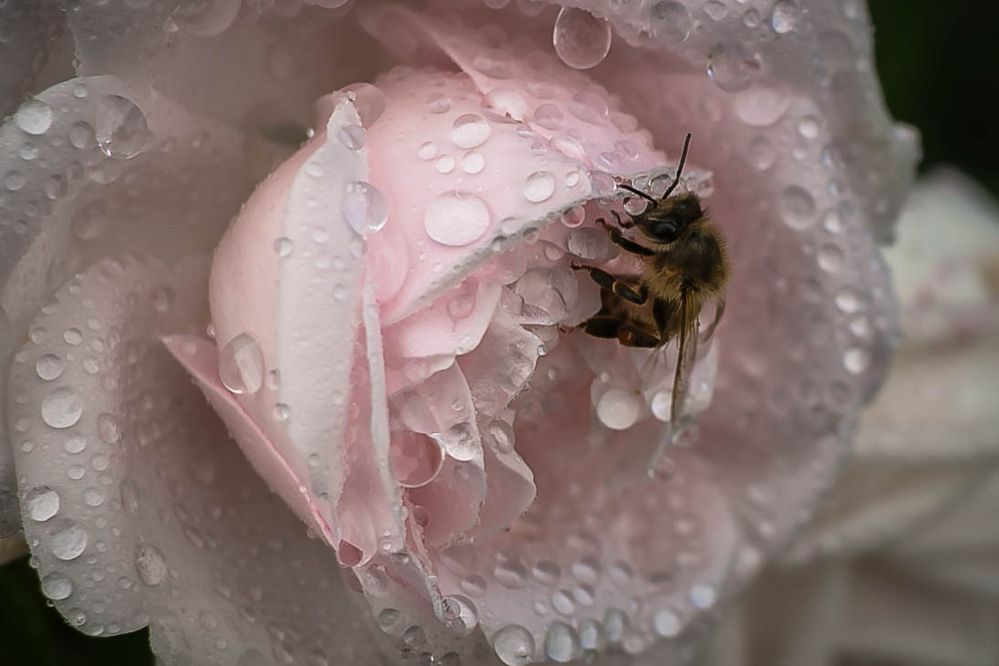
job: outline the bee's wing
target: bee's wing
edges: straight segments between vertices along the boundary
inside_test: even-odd
[[[696,360],[698,337],[698,313],[694,302],[687,290],[681,290],[680,303],[676,313],[679,318],[677,330],[678,352],[673,384],[670,415],[670,427],[675,430],[679,425],[679,421],[689,388],[690,377]]]

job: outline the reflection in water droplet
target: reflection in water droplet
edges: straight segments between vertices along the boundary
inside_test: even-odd
[[[53,120],[53,111],[46,103],[40,100],[34,99],[24,103],[15,114],[14,119],[17,126],[21,129],[29,134],[36,135],[42,135],[50,128]]]
[[[70,561],[80,556],[84,551],[88,543],[88,534],[83,528],[75,524],[69,524],[69,525],[51,536],[50,547],[52,554],[57,558],[64,561]]]
[[[469,244],[480,238],[490,226],[491,214],[484,201],[474,194],[452,191],[437,196],[427,207],[424,218],[424,224],[428,235],[436,242],[450,246],[461,246]]]
[[[140,154],[151,142],[153,137],[144,114],[140,108],[130,100],[121,96],[109,95],[102,98],[97,106],[95,122],[95,136],[102,153],[113,159],[130,159]]]
[[[435,479],[439,473],[444,461],[444,454],[440,440],[428,435],[407,430],[396,430],[392,432],[390,444],[390,460],[393,474],[400,485],[405,488],[418,488],[426,485]]]
[[[388,218],[388,206],[386,198],[376,187],[366,182],[358,181],[348,185],[341,204],[341,210],[347,223],[358,235],[365,236],[371,233],[375,233],[384,228]]]
[[[52,518],[58,513],[60,506],[60,497],[56,491],[44,486],[35,488],[28,492],[24,499],[23,507],[25,515],[30,519],[37,522],[44,522]]]
[[[242,333],[226,344],[219,356],[219,377],[225,387],[234,394],[255,394],[263,384],[264,368],[264,359],[259,346],[253,337],[246,333]]]
[[[534,660],[535,642],[531,633],[521,625],[512,624],[502,628],[493,636],[493,644],[497,657],[508,666],[524,666]]]
[[[83,405],[77,393],[68,387],[61,387],[52,391],[42,400],[41,409],[41,415],[44,422],[52,428],[67,428],[77,424],[83,412]]]
[[[597,18],[585,10],[568,7],[562,7],[556,19],[553,32],[553,43],[556,53],[567,66],[577,69],[589,69],[597,65],[607,57],[612,41],[612,27],[607,19]]]
[[[756,57],[740,44],[735,43],[717,45],[710,51],[707,69],[707,74],[721,90],[728,92],[737,92],[748,88],[760,70],[760,65]]]
[[[456,118],[452,126],[450,136],[455,145],[464,149],[476,148],[486,142],[491,133],[491,126],[483,117],[476,114],[464,114]]]

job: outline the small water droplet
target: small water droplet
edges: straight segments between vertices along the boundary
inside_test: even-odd
[[[515,443],[515,434],[513,428],[505,421],[501,419],[495,419],[488,425],[488,433],[495,449],[501,453],[510,453],[514,451]]]
[[[467,245],[481,238],[491,223],[491,214],[484,201],[474,194],[452,191],[437,196],[427,207],[424,218],[424,223],[427,234],[436,242],[450,246],[462,246]]]
[[[43,577],[41,581],[41,588],[42,592],[48,599],[56,601],[65,599],[71,596],[73,592],[73,585],[71,581],[63,575],[56,573],[52,573]]]
[[[60,506],[60,498],[57,492],[48,487],[42,486],[33,489],[26,494],[24,501],[24,511],[28,518],[36,522],[44,522],[52,518],[58,513]]]
[[[64,443],[64,449],[67,453],[76,454],[83,452],[86,447],[86,440],[82,437],[74,436],[68,438]]]
[[[50,106],[43,101],[36,99],[25,102],[15,114],[14,119],[18,127],[29,134],[36,135],[42,135],[51,127],[53,119],[53,112]]]
[[[791,32],[797,27],[800,17],[800,8],[796,0],[778,0],[774,6],[771,17],[771,26],[776,33],[781,34],[785,34]]]
[[[456,161],[454,157],[450,155],[442,155],[435,161],[435,170],[443,174],[451,173],[454,169],[456,164]]]
[[[426,141],[420,145],[417,153],[419,158],[423,160],[430,160],[437,156],[438,152],[437,144],[431,141]]]
[[[667,0],[653,5],[651,12],[654,33],[658,36],[671,41],[680,42],[684,41],[689,37],[692,21],[689,11],[683,4],[674,0]]]
[[[776,123],[786,112],[790,105],[791,97],[788,91],[784,87],[759,85],[740,92],[736,97],[733,105],[736,116],[747,125],[755,127],[768,127]]]
[[[405,430],[397,430],[392,432],[390,443],[390,461],[393,474],[401,487],[408,488],[417,488],[427,485],[435,479],[443,466],[444,458],[443,448],[439,440],[426,434]]]
[[[578,634],[575,629],[561,621],[557,621],[550,626],[546,635],[544,644],[546,656],[553,661],[559,663],[567,663],[581,656]]]
[[[843,364],[847,371],[853,374],[861,374],[866,370],[870,362],[870,355],[866,350],[858,347],[848,349],[844,354],[843,359]]]
[[[358,181],[348,185],[342,201],[341,210],[347,223],[358,235],[365,236],[383,229],[388,219],[388,204],[384,195],[373,185],[366,182]]]
[[[143,111],[132,101],[122,96],[109,95],[102,98],[97,106],[95,128],[95,136],[102,153],[113,159],[131,159],[141,153],[151,142],[153,138]]]
[[[396,626],[401,618],[401,614],[399,610],[392,608],[385,608],[378,614],[377,621],[379,626],[383,632],[388,632]]]
[[[262,351],[253,337],[247,333],[241,333],[224,346],[219,356],[219,365],[218,369],[219,377],[225,387],[234,394],[255,394],[263,384],[264,368],[264,361]]]
[[[455,145],[464,149],[476,148],[486,142],[491,133],[491,126],[482,116],[475,114],[463,114],[454,121],[451,131],[450,136]]]
[[[48,381],[52,381],[58,378],[62,375],[64,367],[60,358],[53,354],[45,354],[38,359],[35,366],[37,374],[42,380]]]
[[[88,543],[88,534],[84,529],[73,522],[51,536],[50,549],[53,555],[57,558],[64,561],[68,561],[78,558],[85,550]]]
[[[290,407],[284,403],[276,403],[273,408],[273,417],[278,422],[286,422],[290,417]]]
[[[500,629],[493,637],[493,644],[497,657],[508,666],[525,666],[532,661],[536,647],[534,639],[531,633],[521,625],[511,624]]]
[[[279,237],[274,242],[273,246],[276,253],[279,257],[288,257],[292,252],[294,244],[292,240],[286,237]]]
[[[717,597],[715,589],[711,586],[704,584],[695,584],[690,588],[689,597],[691,602],[697,609],[705,610],[711,607],[715,604]]]
[[[467,173],[473,175],[480,173],[484,169],[485,161],[483,154],[477,151],[468,151],[462,158],[462,169]]]
[[[610,23],[605,19],[596,17],[584,10],[563,6],[556,18],[553,33],[553,44],[556,52],[564,64],[575,69],[589,69],[596,66],[606,58],[611,46],[613,32]]]
[[[546,201],[554,194],[556,182],[554,177],[549,171],[539,171],[530,174],[526,179],[524,184],[523,193],[526,199],[533,203],[538,203]]]
[[[41,409],[41,415],[44,422],[51,427],[60,429],[71,427],[78,422],[83,412],[83,404],[76,392],[69,387],[61,387],[53,390],[42,400]]]
[[[657,635],[664,638],[674,638],[679,635],[682,628],[680,620],[676,613],[668,609],[661,609],[654,614],[653,619],[653,628]]]
[[[785,188],[780,194],[780,209],[783,221],[790,227],[796,229],[804,229],[810,226],[815,220],[815,202],[811,194],[803,187],[792,185]]]
[[[710,51],[707,69],[707,74],[721,90],[728,92],[737,92],[748,88],[760,70],[760,64],[756,57],[740,44],[736,43],[718,44]]]
[[[564,122],[564,116],[561,110],[555,105],[551,103],[543,103],[534,110],[532,117],[532,122],[542,128],[552,131],[562,129]]]

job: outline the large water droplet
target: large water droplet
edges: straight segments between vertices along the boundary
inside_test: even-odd
[[[535,649],[535,642],[531,633],[521,625],[512,624],[502,628],[493,636],[493,644],[497,657],[508,666],[524,666],[533,660]]]
[[[483,117],[476,114],[462,114],[453,123],[450,136],[455,145],[464,149],[470,149],[482,145],[489,137],[491,133],[491,126]]]
[[[138,155],[151,143],[153,136],[148,126],[145,115],[137,105],[125,97],[109,94],[101,99],[97,108],[95,122],[95,137],[102,152],[112,159],[130,159]]]
[[[641,399],[633,391],[617,388],[611,388],[599,398],[596,408],[598,419],[607,427],[616,430],[625,430],[635,424],[641,414]]]
[[[526,179],[523,190],[524,195],[527,200],[533,203],[538,203],[546,201],[554,194],[556,182],[554,177],[549,171],[539,171],[530,174]]]
[[[590,69],[604,60],[609,52],[612,40],[612,27],[607,19],[597,18],[585,10],[568,7],[562,7],[556,19],[553,32],[553,43],[557,54],[567,66],[577,69]]]
[[[46,103],[40,100],[34,99],[24,103],[15,114],[14,119],[18,127],[29,134],[36,135],[42,135],[50,128],[53,120],[53,111]]]
[[[383,113],[387,106],[387,98],[379,88],[369,83],[360,82],[346,86],[341,90],[353,97],[353,103],[364,127],[369,128]]]
[[[56,491],[43,486],[35,488],[28,492],[24,500],[24,511],[28,518],[37,522],[43,522],[48,520],[55,516],[58,512],[60,507],[60,497]]]
[[[255,394],[263,384],[264,370],[264,362],[263,355],[259,346],[253,337],[247,333],[242,333],[226,344],[219,356],[219,377],[225,387],[234,394]]]
[[[760,65],[756,57],[740,44],[735,43],[717,45],[710,51],[707,69],[707,74],[716,84],[719,88],[727,92],[737,92],[748,88],[760,70]]]
[[[41,409],[41,415],[44,422],[54,428],[67,428],[77,424],[83,412],[83,404],[76,392],[68,387],[61,387],[52,391],[42,400]]]
[[[88,543],[88,534],[83,528],[75,524],[71,524],[52,535],[50,545],[51,552],[57,558],[64,561],[70,561],[80,556],[84,551]]]
[[[63,371],[63,364],[60,358],[53,354],[45,354],[38,359],[36,363],[36,372],[41,379],[47,381],[53,381],[62,375]]]
[[[549,628],[545,638],[545,653],[548,658],[557,663],[567,663],[578,658],[581,654],[578,635],[575,629],[560,621],[552,624]]]
[[[165,578],[167,574],[167,567],[162,552],[156,547],[147,543],[138,543],[135,549],[135,565],[138,576],[143,583],[149,586],[159,585]]]
[[[72,595],[73,591],[73,585],[71,581],[63,575],[56,573],[51,573],[42,578],[41,583],[41,588],[42,592],[48,599],[56,601],[65,599]]]
[[[363,236],[380,231],[386,224],[388,217],[388,206],[386,198],[377,188],[369,183],[358,181],[348,185],[342,201],[341,210],[349,226],[359,235]]]
[[[462,246],[470,244],[481,237],[489,227],[491,220],[491,214],[484,201],[474,194],[452,191],[437,196],[427,207],[424,218],[425,229],[430,238],[439,243],[450,246]]]
[[[390,458],[393,475],[401,486],[407,488],[418,488],[426,485],[435,479],[440,472],[444,459],[444,452],[439,440],[426,434],[405,430],[396,430],[391,434],[390,451]]]
[[[170,18],[176,27],[190,34],[200,37],[212,37],[220,34],[230,27],[238,15],[241,5],[241,0],[183,0]]]

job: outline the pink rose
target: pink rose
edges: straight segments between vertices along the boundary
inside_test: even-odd
[[[57,83],[24,103],[3,128],[0,350],[12,349],[6,418],[11,443],[0,448],[1,494],[16,495],[43,591],[71,623],[93,636],[151,627],[153,647],[164,664],[371,664],[415,658],[442,664],[560,662],[622,651],[644,664],[686,655],[713,616],[810,515],[848,448],[859,411],[883,380],[896,327],[893,300],[876,239],[888,237],[915,158],[915,134],[890,125],[871,71],[866,17],[860,4],[764,3],[578,3],[593,14],[528,1],[418,2],[216,2],[82,4],[66,15],[81,77]],[[642,205],[616,183],[660,195],[673,175],[686,132],[695,136],[680,187],[700,194],[728,241],[732,267],[725,318],[693,369],[682,425],[668,423],[675,350],[650,375],[648,353],[570,330],[600,309],[600,289],[572,263],[634,271],[596,221]],[[40,80],[59,80],[66,65],[57,46]],[[20,18],[37,27],[51,18],[29,8]]]

